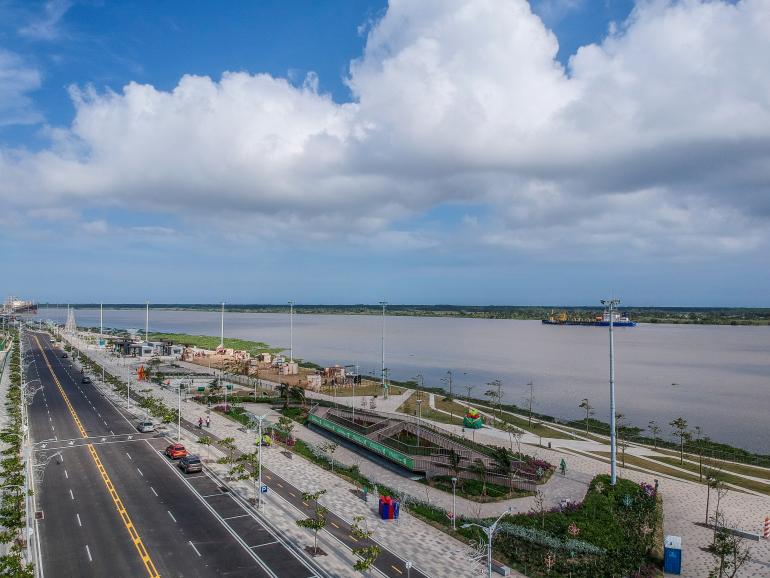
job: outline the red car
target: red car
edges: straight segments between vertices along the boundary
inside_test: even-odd
[[[165,455],[174,460],[182,458],[188,455],[186,448],[180,444],[170,444],[165,450]]]

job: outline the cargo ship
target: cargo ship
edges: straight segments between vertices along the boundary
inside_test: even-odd
[[[3,305],[2,312],[7,315],[24,314],[36,314],[38,309],[37,304],[30,301],[26,301],[13,297],[9,297]]]
[[[558,314],[551,314],[548,319],[543,319],[541,323],[549,325],[562,325],[593,326],[606,327],[610,325],[610,318],[614,327],[634,327],[638,324],[621,313],[614,311],[610,312],[606,309],[602,315],[590,318],[569,317],[565,311]]]

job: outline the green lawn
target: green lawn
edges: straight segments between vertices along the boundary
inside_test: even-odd
[[[485,487],[481,480],[470,479],[460,479],[457,481],[456,492],[457,496],[464,497],[474,501],[483,503],[523,497],[533,494],[530,492],[512,490],[507,487],[487,482]],[[428,485],[451,494],[452,490],[451,476],[437,476],[428,481],[420,480]]]
[[[220,337],[210,336],[194,335],[175,333],[149,333],[149,339],[157,341],[162,340],[169,340],[175,343],[179,343],[190,346],[195,346],[212,350],[219,346],[220,342]],[[280,353],[283,349],[275,348],[271,348],[267,343],[231,338],[224,338],[224,344],[225,348],[229,348],[248,351],[253,356],[263,352],[268,352],[272,354]]]
[[[320,391],[326,395],[342,397],[352,397],[355,392],[355,396],[377,396],[382,397],[383,391],[381,383],[364,380],[362,384],[358,385],[354,389],[351,387],[325,387]],[[389,391],[389,395],[400,395],[405,389],[390,384]]]
[[[708,467],[715,469],[720,469],[736,473],[770,480],[770,469],[758,467],[721,460],[713,459],[704,455],[703,460],[704,468],[708,463]],[[680,454],[678,451],[658,448],[656,451],[674,457],[679,458]],[[698,461],[700,456],[685,452],[684,455],[685,460]]]
[[[742,487],[766,494],[770,495],[770,485],[757,481],[744,478],[728,473],[724,470],[719,471],[719,478],[723,481]],[[699,470],[699,465],[684,461],[684,464],[680,464],[679,459],[672,457],[651,457],[649,459],[672,465],[688,470],[697,474]],[[708,467],[704,462],[703,469],[704,476],[708,469]]]
[[[698,476],[693,476],[688,474],[644,458],[627,454],[625,458],[625,462],[627,466],[635,466],[639,468],[668,475],[689,481],[698,481]],[[609,459],[611,453],[607,452],[589,452],[587,453]],[[620,455],[618,455],[618,465],[621,466],[621,462]]]
[[[457,415],[453,418],[449,415],[433,409],[428,406],[428,395],[424,393],[422,407],[420,413],[423,419],[435,421],[441,423],[457,425],[462,425],[462,418]],[[396,411],[408,415],[417,416],[418,411],[416,399],[416,395],[412,394]]]
[[[566,439],[574,439],[574,437],[566,433],[543,424],[532,421],[530,426],[529,419],[504,412],[502,414],[502,420],[515,426],[530,432],[534,434],[545,438]]]

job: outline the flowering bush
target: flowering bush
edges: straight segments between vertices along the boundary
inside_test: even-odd
[[[656,488],[652,485],[644,482],[640,483],[640,488],[644,495],[650,498],[655,498],[657,493]]]
[[[511,566],[527,571],[528,575],[549,575],[553,577],[594,578],[601,576],[629,576],[638,571],[638,578],[645,578],[655,575],[648,572],[648,568],[654,568],[650,556],[661,518],[654,487],[620,479],[615,486],[610,485],[608,476],[598,476],[592,481],[583,503],[566,503],[543,512],[535,511],[506,518],[496,539],[496,548],[503,553]],[[553,564],[550,568],[546,564],[547,559]]]

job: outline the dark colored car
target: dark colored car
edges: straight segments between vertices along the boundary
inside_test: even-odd
[[[177,459],[185,457],[188,453],[186,449],[183,445],[179,444],[172,444],[167,446],[164,453],[168,457],[172,459]]]
[[[66,352],[64,354],[63,352],[61,357],[65,359],[69,357],[68,356]]]
[[[178,463],[179,468],[188,474],[202,471],[202,463],[200,459],[197,455],[189,454],[180,459]]]
[[[85,376],[81,379],[81,383],[84,384],[91,384],[92,382],[91,378],[87,376]]]

